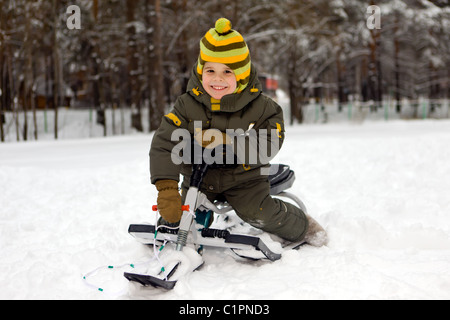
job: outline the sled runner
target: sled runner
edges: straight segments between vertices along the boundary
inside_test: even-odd
[[[161,287],[167,289],[173,289],[178,279],[185,274],[195,270],[203,265],[201,254],[205,247],[218,247],[232,250],[238,256],[255,260],[264,259],[275,261],[281,258],[282,251],[289,249],[298,249],[304,242],[284,244],[270,239],[263,240],[261,236],[253,236],[236,233],[225,229],[208,228],[209,215],[216,213],[220,216],[225,216],[234,209],[226,202],[210,202],[207,198],[199,189],[202,180],[208,169],[208,164],[194,165],[189,188],[186,197],[185,204],[182,208],[183,212],[179,227],[175,229],[164,226],[157,226],[149,224],[132,224],[127,231],[141,243],[154,246],[157,257],[153,275],[147,270],[143,273],[123,273],[129,281],[137,282],[145,286]],[[294,195],[285,191],[293,185],[295,178],[294,172],[286,165],[271,165],[269,174],[270,192],[272,196],[289,198],[306,213],[306,208],[302,201]],[[187,261],[188,267],[182,266]],[[170,243],[176,247],[169,248]],[[152,210],[158,211],[155,205]],[[183,259],[186,255],[191,259]]]

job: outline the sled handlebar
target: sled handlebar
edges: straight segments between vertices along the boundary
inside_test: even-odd
[[[181,207],[182,211],[190,211],[190,206],[188,205],[182,205]],[[152,207],[152,211],[156,211],[154,212],[158,211],[158,209],[157,205],[153,205]]]

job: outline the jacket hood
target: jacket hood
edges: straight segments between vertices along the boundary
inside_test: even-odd
[[[262,86],[259,80],[257,71],[253,64],[251,66],[250,80],[246,88],[241,93],[237,93],[226,95],[219,101],[212,101],[211,97],[204,89],[201,82],[198,77],[196,72],[197,64],[195,64],[191,72],[191,76],[187,86],[187,92],[195,99],[213,112],[235,112],[241,110],[262,93]]]

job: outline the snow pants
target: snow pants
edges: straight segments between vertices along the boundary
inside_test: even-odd
[[[294,242],[302,240],[306,233],[308,226],[306,215],[299,207],[270,196],[270,184],[267,176],[243,173],[237,177],[228,169],[218,169],[210,169],[206,174],[200,189],[208,198],[212,203],[215,200],[225,200],[230,204],[241,219],[254,227],[278,236],[286,240]],[[182,185],[182,198],[183,202],[189,186],[190,177],[185,176]]]

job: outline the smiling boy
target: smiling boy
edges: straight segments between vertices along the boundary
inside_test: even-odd
[[[172,133],[178,129],[184,129],[204,147],[209,147],[212,141],[204,141],[205,132],[211,129],[220,132],[223,138],[219,143],[230,144],[233,139],[226,134],[227,130],[239,130],[243,132],[251,128],[257,132],[267,132],[276,131],[276,135],[267,134],[266,147],[274,143],[281,146],[284,140],[284,121],[281,107],[268,97],[262,94],[262,88],[255,68],[251,62],[249,49],[242,36],[232,28],[229,20],[222,18],[216,22],[215,28],[210,29],[200,41],[200,54],[189,81],[186,93],[179,97],[170,113],[165,116],[153,139],[150,152],[150,165],[151,181],[158,190],[157,205],[162,218],[160,224],[178,224],[182,214],[181,207],[183,198],[178,191],[179,175],[183,174],[182,195],[186,195],[193,166],[189,164],[177,164],[171,161],[171,152],[179,141],[172,141]],[[212,165],[208,170],[199,189],[212,201],[223,198],[230,204],[241,219],[253,226],[292,242],[304,240],[313,245],[320,246],[326,243],[326,233],[318,223],[299,208],[289,203],[270,196],[270,186],[267,175],[261,174],[261,169],[269,167],[267,163],[245,161],[224,165]],[[204,131],[198,132],[196,126],[200,122]],[[263,144],[257,144],[260,149]]]

